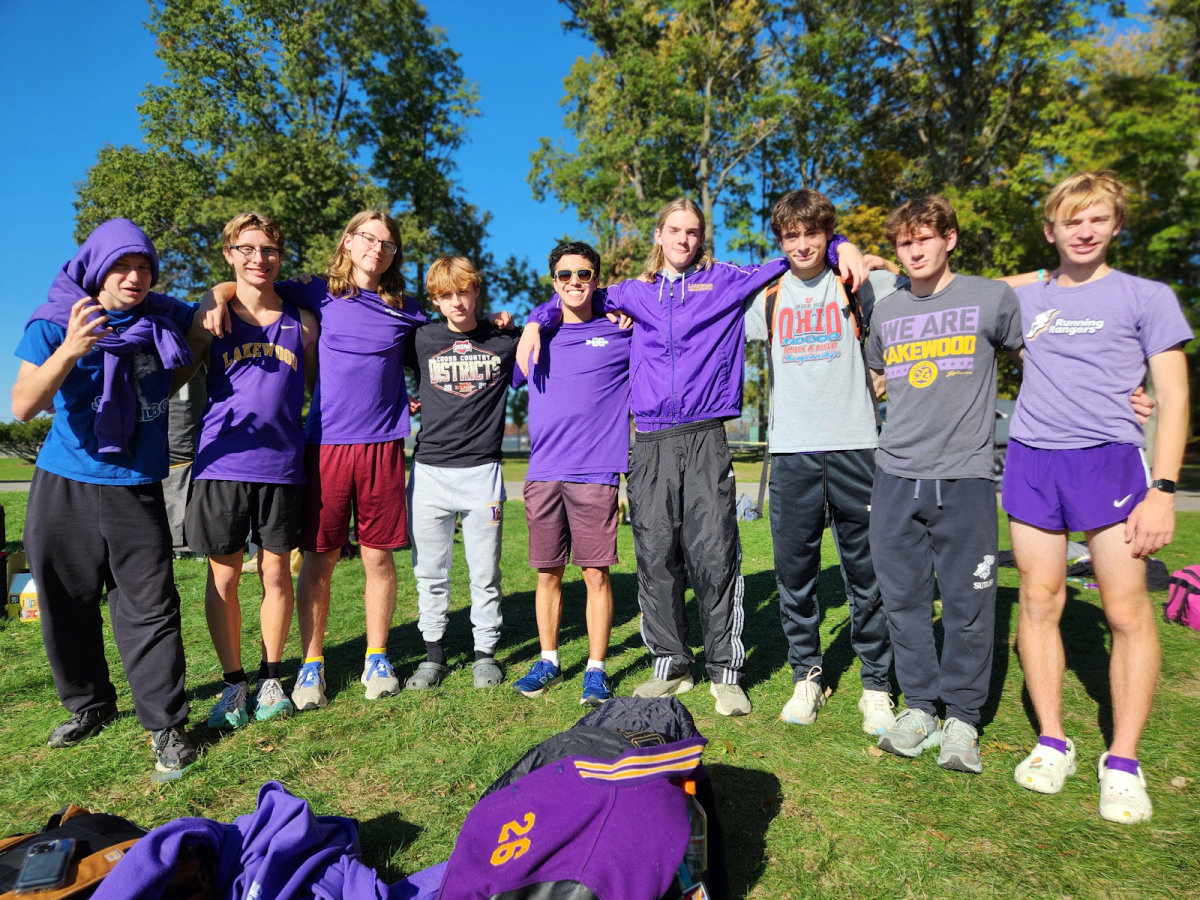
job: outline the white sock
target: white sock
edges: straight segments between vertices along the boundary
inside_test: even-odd
[[[556,668],[560,668],[559,655],[558,650],[543,650],[541,653],[541,658],[551,663]]]
[[[606,672],[606,662],[603,660],[597,660],[588,658],[586,669],[596,669],[602,672]]]

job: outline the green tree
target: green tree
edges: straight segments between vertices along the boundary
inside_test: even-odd
[[[15,457],[30,463],[36,463],[38,453],[50,430],[53,419],[49,416],[38,416],[27,422],[0,422],[0,455]]]
[[[384,206],[400,219],[407,270],[420,288],[427,260],[445,251],[480,257],[487,217],[463,199],[453,182],[453,154],[465,137],[465,121],[475,113],[475,88],[464,80],[457,58],[416,0],[317,0],[308,3],[255,0],[153,0],[148,24],[167,74],[165,84],[148,88],[140,108],[145,147],[105,148],[77,194],[78,237],[112,215],[127,215],[144,227],[163,252],[166,274],[178,290],[195,290],[226,274],[219,252],[219,229],[230,216],[253,207],[279,219],[290,242],[286,271],[320,271],[344,222],[358,209]]]

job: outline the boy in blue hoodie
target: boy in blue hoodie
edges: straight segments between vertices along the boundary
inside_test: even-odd
[[[23,360],[12,393],[12,412],[24,422],[46,409],[55,412],[51,430],[40,452],[30,488],[24,543],[37,588],[44,643],[59,697],[72,716],[49,736],[50,747],[72,746],[91,736],[117,715],[116,696],[105,657],[100,600],[106,588],[113,632],[130,685],[139,722],[151,733],[158,771],[179,771],[194,760],[197,752],[184,731],[189,710],[185,695],[179,595],[173,582],[171,537],[161,483],[169,471],[166,437],[168,398],[188,375],[192,356],[185,339],[195,307],[149,291],[158,277],[158,257],[148,237],[129,220],[113,219],[98,227],[53,281],[47,302],[33,312],[15,354]],[[170,370],[178,370],[174,387]]]
[[[603,301],[603,312],[623,312],[635,321],[631,360],[633,408],[637,430],[630,463],[628,490],[638,572],[643,637],[654,658],[654,676],[634,691],[638,697],[685,693],[695,685],[689,670],[694,658],[688,643],[683,593],[688,575],[696,594],[704,634],[705,662],[719,715],[746,715],[752,707],[739,682],[745,660],[743,596],[732,462],[725,435],[724,420],[741,415],[745,299],[784,273],[788,262],[780,258],[756,267],[714,262],[704,245],[704,216],[696,205],[683,197],[662,207],[654,233],[654,246],[640,278],[610,286]],[[516,355],[523,372],[538,355],[540,329],[558,326],[562,312],[550,303],[534,310]],[[831,264],[854,268],[855,287],[865,275],[860,252],[836,235],[828,251]]]

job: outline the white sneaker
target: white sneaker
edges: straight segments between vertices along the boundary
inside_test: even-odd
[[[820,680],[822,669],[818,665],[810,669],[804,679],[795,684],[792,698],[786,704],[780,714],[780,719],[788,724],[811,725],[816,722],[817,711],[827,703]]]
[[[1051,747],[1038,743],[1026,758],[1015,767],[1014,780],[1023,787],[1044,794],[1056,794],[1061,791],[1067,777],[1076,773],[1076,751],[1074,742],[1066,738],[1067,751],[1065,754]]]
[[[1150,820],[1152,813],[1152,804],[1146,790],[1146,781],[1139,765],[1137,775],[1117,770],[1111,770],[1106,767],[1109,753],[1105,752],[1100,758],[1098,765],[1098,777],[1100,785],[1099,811],[1102,818],[1116,823],[1129,824]]]
[[[888,691],[864,690],[858,704],[858,708],[863,715],[862,731],[867,734],[879,736],[892,728],[895,724],[894,703]]]

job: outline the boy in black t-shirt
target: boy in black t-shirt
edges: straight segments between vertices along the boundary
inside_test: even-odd
[[[427,659],[405,683],[409,690],[427,689],[439,683],[448,672],[442,641],[447,623],[455,521],[461,516],[465,554],[470,573],[471,611],[474,639],[474,683],[477,688],[491,687],[503,681],[503,673],[494,656],[502,623],[500,573],[504,487],[501,469],[501,447],[518,333],[476,319],[475,310],[481,276],[467,259],[445,256],[432,263],[426,278],[426,292],[445,321],[418,328],[411,342],[421,394],[422,421],[408,484],[408,504],[414,573],[418,591],[419,626],[427,647]]]

